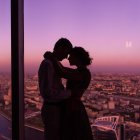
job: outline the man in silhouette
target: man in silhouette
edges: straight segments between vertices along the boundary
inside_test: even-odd
[[[72,48],[72,44],[71,43],[68,39],[64,38],[62,38],[58,40],[55,45],[52,53],[50,52],[46,52],[44,55],[44,60],[41,62],[38,73],[40,94],[43,98],[43,105],[41,110],[41,114],[44,125],[44,134],[45,140],[60,140],[61,134],[60,129],[61,131],[61,118],[62,120],[61,104],[64,100],[70,97],[71,93],[70,91],[65,89],[61,81],[61,78],[58,73],[57,70],[53,64],[53,61],[50,59],[49,58],[50,53],[52,58],[53,56],[57,61],[61,61],[66,58],[70,52]]]

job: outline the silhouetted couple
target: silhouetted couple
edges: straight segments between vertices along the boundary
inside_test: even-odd
[[[73,49],[71,42],[65,38],[61,38],[55,44],[53,52],[46,52],[44,55],[44,59],[41,63],[38,74],[39,78],[39,83],[40,93],[44,100],[41,112],[42,119],[44,124],[44,130],[45,140],[93,140],[92,132],[87,114],[84,106],[81,100],[81,98],[86,89],[87,89],[91,79],[91,75],[89,70],[88,70],[87,66],[91,64],[91,59],[88,52],[81,47],[74,47]],[[68,57],[70,65],[74,65],[78,68],[72,69],[64,66],[59,62]],[[61,81],[61,77],[67,80],[66,87],[65,89]]]

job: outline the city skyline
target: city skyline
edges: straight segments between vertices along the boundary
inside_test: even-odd
[[[37,71],[42,58],[43,53],[47,50],[52,51],[54,44],[59,38],[64,37],[68,38],[74,46],[81,46],[85,48],[90,54],[93,59],[93,62],[91,68],[95,71],[110,71],[121,72],[119,71],[128,72],[138,72],[140,68],[140,59],[139,55],[140,47],[140,43],[139,39],[140,33],[140,16],[139,18],[140,10],[139,8],[140,2],[139,0],[99,0],[91,0],[87,1],[83,0],[58,0],[44,0],[41,2],[38,0],[24,0],[24,11],[25,47],[25,69],[32,71]],[[0,19],[2,19],[0,23],[1,32],[0,33],[0,46],[1,50],[0,55],[0,63],[1,71],[8,70],[10,69],[11,54],[10,43],[10,0],[0,1]],[[64,63],[65,64],[69,63],[66,60]]]
[[[93,133],[93,137],[99,139],[106,137],[111,139],[115,135],[105,130],[111,130],[111,132],[118,132],[116,136],[119,137],[120,128],[120,124],[124,126],[125,131],[121,131],[125,136],[127,140],[133,137],[139,137],[140,133],[140,74],[110,74],[112,73],[104,74],[98,73],[93,76],[93,78],[90,83],[88,88],[83,95],[81,99],[84,104],[85,108],[87,112]],[[30,136],[36,137],[33,139],[37,139],[38,135],[41,140],[43,137],[43,125],[41,119],[41,114],[42,99],[39,93],[38,82],[37,75],[29,74],[25,76],[24,96],[25,106],[25,124],[32,129],[30,133],[24,133],[28,137],[25,139],[31,139]],[[1,92],[0,101],[1,99],[0,105],[1,111],[0,109],[0,114],[4,114],[0,117],[2,119],[3,115],[7,118],[11,117],[11,92],[10,75],[6,74],[0,74],[0,94]],[[1,136],[5,136],[9,138],[10,137],[8,132],[12,131],[4,131],[10,127],[4,124],[7,124],[7,120],[1,122],[2,129],[0,131]],[[103,134],[110,134],[108,135],[101,135]],[[34,130],[38,130],[35,132],[34,134]]]

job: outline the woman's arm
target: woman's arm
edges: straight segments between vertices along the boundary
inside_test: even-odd
[[[69,67],[64,67],[60,62],[56,60],[50,52],[48,52],[45,54],[45,58],[50,59],[52,62],[54,66],[57,73],[62,77],[66,79],[77,80],[82,80],[82,74],[80,73],[79,72],[77,69],[67,68]]]
[[[82,76],[83,77],[81,73],[76,69],[74,69],[62,66],[61,69],[61,74],[63,78],[73,80],[82,80]]]
[[[52,59],[55,68],[60,76],[66,79],[77,80],[82,80],[82,74],[76,69],[71,68],[67,67],[65,67],[59,62],[54,59],[53,61]]]

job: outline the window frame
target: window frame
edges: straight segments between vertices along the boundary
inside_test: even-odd
[[[25,136],[24,120],[24,0],[11,0],[11,74],[12,92],[12,139],[15,140],[24,140]]]

